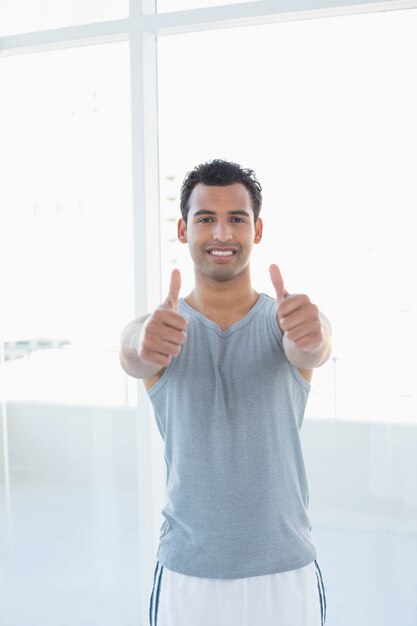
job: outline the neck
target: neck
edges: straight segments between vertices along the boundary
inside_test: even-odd
[[[208,312],[215,312],[219,314],[226,313],[236,312],[250,309],[258,299],[259,295],[251,286],[250,273],[248,271],[228,281],[218,281],[205,276],[201,276],[196,270],[195,275],[195,285],[192,291],[185,299],[188,304],[205,315]]]

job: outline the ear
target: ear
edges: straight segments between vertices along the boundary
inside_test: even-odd
[[[181,217],[178,221],[177,227],[178,239],[181,243],[187,243],[187,228],[185,223]]]
[[[254,242],[255,244],[259,243],[262,239],[263,225],[262,219],[260,218],[259,217],[255,223],[255,229]]]

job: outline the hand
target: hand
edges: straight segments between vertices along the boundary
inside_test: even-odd
[[[307,295],[301,294],[297,294],[291,295],[286,291],[281,273],[277,265],[274,264],[270,266],[270,277],[275,289],[278,306],[277,309],[277,322],[281,330],[286,338],[295,344],[298,349],[304,352],[315,353],[321,348],[324,339],[322,326],[318,307],[312,303]]]
[[[186,339],[185,331],[188,323],[185,318],[178,313],[178,301],[181,285],[181,276],[178,269],[174,269],[172,272],[168,296],[164,302],[147,318],[142,327],[139,338],[138,353],[139,358],[145,363],[164,367],[168,366],[172,357],[180,355],[181,347]]]

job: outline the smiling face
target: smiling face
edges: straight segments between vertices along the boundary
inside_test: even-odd
[[[178,225],[178,238],[183,243],[188,243],[191,256],[195,267],[196,275],[205,276],[218,281],[229,281],[245,272],[249,273],[249,264],[251,251],[254,243],[260,243],[262,236],[262,222],[260,218],[254,224],[254,215],[249,192],[243,184],[239,183],[223,186],[209,186],[199,183],[194,187],[189,200],[189,208],[187,224],[180,218]]]

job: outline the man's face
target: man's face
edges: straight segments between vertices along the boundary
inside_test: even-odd
[[[224,186],[207,186],[199,182],[192,191],[189,202],[190,207],[186,226],[181,218],[178,224],[178,237],[181,242],[188,243],[190,252],[196,271],[215,280],[228,281],[248,270],[251,251],[254,243],[259,243],[262,237],[262,222],[259,217],[255,225],[250,194],[244,185],[240,183]]]

